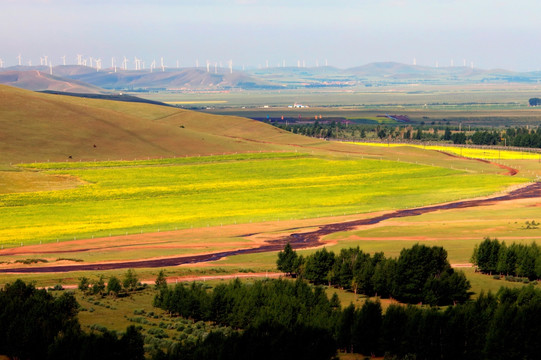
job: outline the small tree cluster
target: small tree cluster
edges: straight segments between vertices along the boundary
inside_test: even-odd
[[[305,258],[298,257],[288,244],[280,254],[278,261],[282,271],[284,264],[295,264],[295,271],[304,278],[316,284],[325,284],[372,296],[392,297],[404,302],[411,303],[423,302],[433,305],[442,305],[466,301],[470,296],[469,291],[470,285],[464,274],[453,270],[447,260],[447,252],[441,247],[429,247],[422,245],[415,245],[409,249],[403,249],[397,259],[386,258],[383,253],[377,253],[372,256],[357,248],[342,249],[338,256],[324,248]]]
[[[83,332],[77,319],[77,313],[78,305],[72,293],[66,292],[56,298],[43,289],[39,290],[32,285],[27,285],[20,279],[11,284],[7,284],[0,292],[0,354],[5,355],[12,359],[53,359],[57,360],[70,359],[88,360],[93,359],[113,359],[118,360],[129,359],[144,360],[143,337],[135,327],[129,327],[126,332],[119,338],[116,333],[105,330],[100,334]]]
[[[475,246],[471,259],[472,263],[478,267],[481,272],[490,274],[497,273],[505,275],[524,277],[532,280],[541,278],[541,249],[534,243],[527,245],[513,243],[508,247],[505,242],[501,242],[497,239],[490,239],[488,236],[483,242]]]
[[[141,285],[134,270],[129,269],[123,277],[122,281],[114,275],[109,278],[106,286],[103,275],[101,275],[92,282],[88,277],[84,277],[79,278],[78,289],[86,293],[97,295],[101,295],[108,294],[116,296],[123,292],[128,292],[136,290]]]

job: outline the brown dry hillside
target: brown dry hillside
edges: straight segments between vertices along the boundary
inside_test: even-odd
[[[2,84],[35,91],[49,90],[66,92],[100,94],[105,93],[106,91],[96,86],[85,83],[81,81],[69,79],[54,75],[51,75],[43,71],[34,70],[30,71],[4,71],[0,72],[0,84]]]
[[[127,159],[192,155],[203,155],[234,152],[265,151],[283,149],[285,144],[299,144],[313,142],[313,139],[297,136],[265,124],[244,118],[211,115],[169,107],[136,103],[127,103],[38,93],[6,86],[0,85],[0,164],[27,162]]]

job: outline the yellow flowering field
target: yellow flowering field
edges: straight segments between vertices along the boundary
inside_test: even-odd
[[[163,231],[194,227],[218,226],[227,224],[285,220],[358,213],[425,205],[492,193],[526,179],[468,173],[445,168],[382,160],[350,159],[311,156],[293,153],[253,154],[249,156],[216,156],[209,158],[185,158],[181,161],[104,163],[77,163],[77,168],[65,168],[65,163],[28,165],[54,175],[73,176],[83,181],[84,185],[68,190],[0,194],[0,243],[4,246],[58,241],[134,233]]]

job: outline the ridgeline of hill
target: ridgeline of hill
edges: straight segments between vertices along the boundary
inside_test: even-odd
[[[51,90],[81,93],[105,93],[102,89],[139,90],[184,90],[188,91],[195,90],[262,89],[273,89],[282,87],[253,77],[244,72],[236,71],[231,73],[228,69],[218,68],[207,71],[203,68],[159,69],[152,71],[148,69],[144,70],[96,69],[91,67],[74,65],[67,65],[50,68],[45,66],[16,66],[0,72],[0,84],[10,85],[30,90]]]
[[[77,80],[54,75],[50,75],[48,71],[28,70],[12,70],[0,72],[0,84],[2,84],[35,91],[42,91],[46,90],[53,91],[77,93],[96,94],[102,94],[106,92],[99,87]]]
[[[236,117],[209,115],[170,107],[147,104],[94,99],[39,93],[0,85],[0,164],[31,162],[124,159],[132,160],[136,158],[204,155],[237,152],[270,151],[282,148],[282,144],[313,142],[313,139],[295,135],[257,121]]]
[[[487,70],[468,66],[451,66],[433,67],[403,64],[394,62],[377,62],[347,69],[339,69],[331,66],[311,67],[277,67],[254,69],[242,71],[211,66],[194,68],[161,68],[134,70],[125,70],[117,68],[97,69],[92,67],[79,65],[64,65],[51,68],[44,66],[16,66],[0,70],[0,83],[32,90],[51,90],[82,93],[102,93],[107,91],[101,89],[132,91],[218,91],[241,90],[263,90],[332,87],[365,86],[380,86],[402,84],[427,84],[431,85],[504,83],[538,83],[541,79],[541,72],[515,72],[502,69]]]

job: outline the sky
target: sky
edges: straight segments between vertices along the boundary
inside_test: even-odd
[[[101,58],[103,67],[110,67],[113,56],[118,64],[126,57],[130,68],[135,65],[134,57],[142,58],[148,68],[150,63],[163,57],[165,66],[174,67],[178,64],[182,67],[219,63],[226,67],[230,59],[236,69],[243,66],[253,68],[279,65],[296,66],[300,62],[308,67],[327,64],[343,69],[380,61],[390,61],[429,66],[472,65],[485,69],[501,68],[518,71],[540,70],[541,66],[541,20],[541,1],[535,0],[230,0],[0,0],[0,54],[4,67],[17,64],[19,53],[23,64],[39,65],[41,57],[47,56],[52,65],[60,65],[65,55],[67,64],[76,64],[78,53],[85,58]]]

